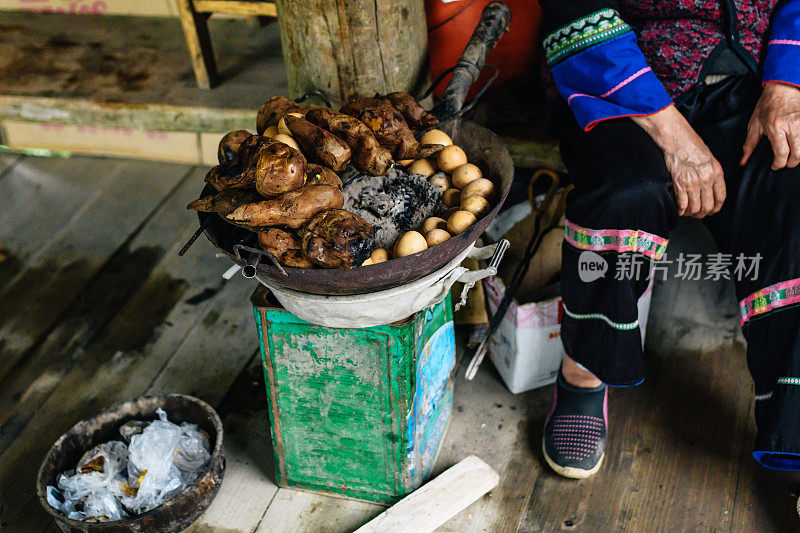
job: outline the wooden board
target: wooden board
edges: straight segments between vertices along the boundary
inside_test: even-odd
[[[193,3],[196,11],[202,13],[222,13],[255,16],[263,16],[276,17],[277,13],[275,2],[250,0],[195,0]]]
[[[433,531],[454,515],[482,496],[498,484],[499,476],[494,470],[476,456],[470,455],[391,507],[357,530],[356,533],[427,533]]]
[[[42,159],[31,163],[39,168],[27,175],[19,165],[0,185],[9,186],[23,185],[31,189],[31,200],[23,203],[17,195],[3,196],[5,202],[14,202],[14,208],[28,211],[14,221],[20,226],[14,237],[23,241],[23,253],[18,254],[13,243],[8,244],[10,254],[20,257],[18,274],[12,275],[0,295],[0,337],[4,338],[0,360],[0,379],[4,378],[33,344],[44,334],[106,261],[152,214],[166,194],[186,175],[187,168],[173,165],[99,159],[78,161]],[[38,206],[40,195],[48,186],[57,204],[61,193],[72,193],[80,207],[72,209],[68,206],[56,205],[54,209],[41,212],[50,231],[44,232],[38,221],[31,217],[32,206]],[[69,183],[79,183],[79,191],[68,191]],[[55,226],[50,219],[60,217],[65,221]],[[72,178],[64,178],[65,170],[72,168]],[[36,247],[28,255],[28,246]]]

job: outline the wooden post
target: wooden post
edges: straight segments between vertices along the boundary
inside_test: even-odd
[[[277,0],[277,13],[291,97],[296,97],[316,88],[328,95],[334,105],[340,105],[357,96],[371,96],[378,92],[406,91],[414,94],[424,87],[428,79],[427,50],[427,32],[423,0]]]

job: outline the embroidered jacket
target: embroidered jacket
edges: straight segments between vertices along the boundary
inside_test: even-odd
[[[763,80],[784,82],[800,86],[800,0],[614,0],[539,0],[544,12],[543,29],[546,60],[556,85],[584,129],[589,130],[600,121],[619,117],[648,115],[663,109],[695,83],[708,59],[726,51],[741,58],[741,64],[753,70],[763,69]]]

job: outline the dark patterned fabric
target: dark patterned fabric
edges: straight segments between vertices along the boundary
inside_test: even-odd
[[[614,9],[604,9],[572,21],[547,35],[543,43],[547,64],[551,67],[563,60],[587,48],[630,31],[630,26],[623,21]]]
[[[621,0],[618,8],[623,19],[633,27],[638,37],[638,43],[648,62],[671,96],[675,98],[691,87],[696,82],[705,61],[717,45],[724,40],[723,32],[725,11],[720,0]],[[739,41],[757,61],[761,60],[765,47],[770,18],[779,0],[736,0]]]

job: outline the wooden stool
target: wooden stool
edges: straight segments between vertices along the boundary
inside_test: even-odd
[[[209,90],[216,83],[217,71],[208,26],[208,20],[213,13],[234,14],[252,16],[263,16],[276,17],[277,13],[275,2],[255,0],[177,0],[182,27],[189,52],[198,87]]]

